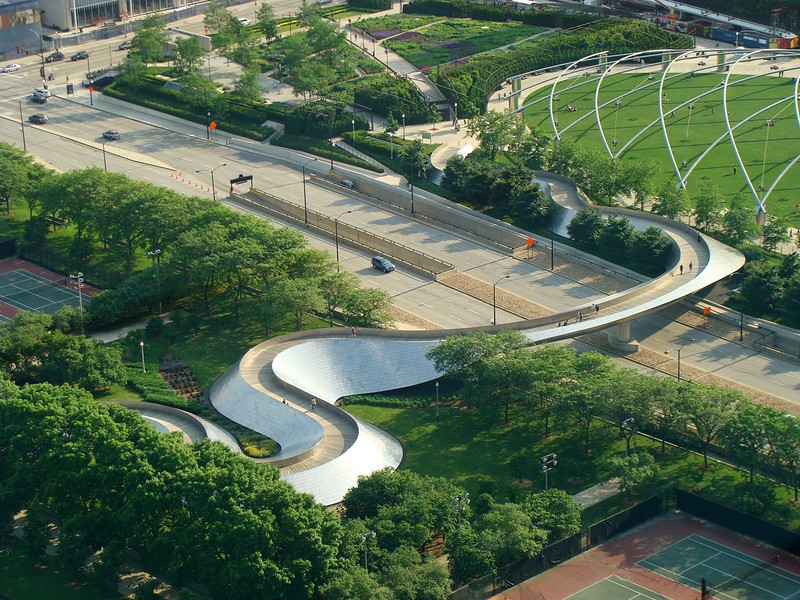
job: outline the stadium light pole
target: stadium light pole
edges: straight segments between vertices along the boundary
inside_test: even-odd
[[[403,140],[407,139],[406,138],[405,119],[406,116],[405,113],[402,113],[402,120],[403,136]]]
[[[71,279],[77,282],[78,293],[79,299],[79,309],[81,320],[81,335],[85,335],[84,326],[84,313],[82,295],[82,286],[84,274],[81,272],[79,272],[75,275],[70,275],[70,279]]]
[[[454,509],[457,514],[457,529],[460,534],[461,520],[462,514],[466,511],[470,501],[469,493],[465,491],[464,492],[456,494],[454,500]]]
[[[147,252],[147,256],[155,259],[157,278],[158,301],[159,303],[159,314],[163,313],[162,304],[161,282],[160,277],[160,257],[162,252],[161,249],[155,249],[155,250]]]
[[[336,251],[337,273],[339,270],[339,244],[338,227],[338,223],[339,219],[345,215],[353,212],[353,210],[349,210],[344,212],[338,216],[334,219],[335,227],[335,247]]]
[[[684,347],[687,345],[695,342],[695,339],[690,339],[689,341],[683,344],[679,347],[675,349],[669,349],[664,352],[666,354],[670,354],[670,352],[674,350],[677,355],[677,380],[679,384],[681,381],[681,353]]]
[[[439,418],[439,385],[440,385],[439,381],[435,381],[436,402],[436,418]]]
[[[365,571],[369,572],[368,571],[368,539],[377,537],[375,531],[370,531],[365,534],[361,534],[361,542],[363,546],[364,552],[364,559]]]

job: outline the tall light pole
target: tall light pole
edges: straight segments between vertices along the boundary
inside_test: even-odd
[[[306,181],[306,177],[305,168],[310,162],[314,162],[318,159],[312,159],[305,163],[302,167],[303,189],[304,211],[304,224],[308,226],[308,213],[307,202]]]
[[[374,531],[370,531],[365,534],[361,534],[361,542],[363,546],[364,552],[364,559],[365,571],[369,572],[368,571],[368,548],[367,543],[370,538],[374,539],[376,537],[376,533]]]
[[[439,416],[439,382],[437,382],[439,381],[435,382],[436,402],[436,418],[440,417]]]
[[[101,143],[102,149],[104,167],[104,171],[107,173],[108,172],[107,165],[106,151],[105,147],[105,143]]]
[[[402,121],[403,135],[403,139],[404,141],[406,136],[405,123],[405,113],[402,113]]]
[[[145,346],[144,341],[140,341],[141,358],[142,366],[142,373],[146,373],[144,346]]]
[[[458,104],[457,102],[454,102],[455,123],[456,128],[458,128],[458,114],[457,110]]]
[[[352,213],[354,210],[349,210],[344,212],[338,216],[334,219],[335,227],[335,245],[336,253],[337,271],[339,271],[339,247],[338,226],[338,222],[340,218],[346,214]]]
[[[552,208],[548,220],[549,221],[550,237],[551,245],[550,243],[551,251],[551,261],[550,270],[554,272],[554,229]]]
[[[195,173],[210,172],[211,176],[212,184],[212,193],[213,199],[215,202],[217,198],[216,196],[215,179],[214,174],[216,170],[222,167],[227,166],[227,163],[222,163],[224,164],[219,165],[213,169],[206,169],[196,170]]]
[[[412,217],[415,213],[414,206],[414,186],[413,181],[410,182],[411,196],[411,213]]]
[[[85,335],[84,328],[84,313],[82,297],[82,286],[84,274],[81,272],[79,272],[75,275],[70,275],[70,279],[71,279],[77,282],[78,293],[79,299],[79,308],[81,323],[81,335]]]
[[[553,469],[557,464],[557,453],[551,453],[546,455],[541,458],[541,470],[545,477],[545,491],[549,491],[549,471]]]
[[[22,134],[23,148],[24,152],[27,152],[26,140],[25,135],[23,113],[22,102],[20,99],[19,103],[20,121],[21,130]]]
[[[695,342],[695,339],[690,339],[689,341],[683,344],[679,348],[673,349],[669,349],[664,352],[665,354],[669,354],[672,350],[676,351],[677,355],[677,380],[679,384],[681,381],[681,353],[684,347],[687,345]]]
[[[40,44],[40,55],[41,61],[40,74],[43,80],[43,87],[46,88],[48,87],[46,82],[45,73],[45,62],[44,55],[43,40],[41,35],[32,29],[27,29],[32,33],[38,37]]]
[[[331,137],[330,142],[330,165],[331,173],[333,172],[334,168],[334,151],[335,143],[333,139]]]
[[[162,252],[161,249],[155,249],[155,250],[147,252],[148,257],[154,258],[155,260],[157,275],[157,286],[158,294],[159,310],[159,314],[163,313],[162,304],[161,284],[160,277],[160,257]]]
[[[496,300],[496,289],[498,284],[505,279],[509,279],[510,275],[505,275],[496,281],[493,285],[493,319],[492,324],[496,326],[496,305],[497,307]]]
[[[355,120],[353,119],[351,119],[352,129],[352,139],[353,147],[355,148],[356,143],[355,136]]]
[[[456,494],[454,501],[454,509],[457,514],[457,526],[458,532],[460,532],[462,512],[463,514],[466,510],[470,502],[469,493],[465,491],[460,493]]]

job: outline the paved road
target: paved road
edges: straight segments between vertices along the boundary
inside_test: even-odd
[[[34,112],[46,112],[52,120],[46,127],[25,126],[28,149],[48,163],[60,169],[82,168],[88,165],[103,167],[102,131],[114,127],[124,132],[122,140],[105,144],[105,158],[108,169],[183,192],[211,197],[209,174],[196,175],[193,171],[228,164],[215,172],[218,184],[241,172],[253,173],[258,186],[299,204],[302,200],[302,183],[298,170],[231,146],[207,143],[203,127],[160,118],[151,119],[155,125],[142,122],[142,116],[129,109],[116,110],[119,114],[101,111],[102,99],[93,107],[87,105],[88,95],[80,89],[77,103],[58,98],[44,106],[29,104],[26,97],[40,84],[37,58],[19,60],[25,69],[17,73],[0,75],[0,139],[22,146],[19,124],[20,100],[25,118]],[[490,285],[505,273],[513,276],[501,286],[551,308],[570,306],[597,298],[596,291],[535,268],[521,270],[520,265],[493,249],[384,210],[362,204],[346,196],[311,186],[308,207],[333,215],[352,208],[355,212],[345,217],[360,226],[372,228],[431,251]],[[685,364],[702,368],[792,401],[797,398],[800,375],[795,364],[755,354],[752,350],[711,337],[654,315],[634,322],[632,335],[657,352],[675,346],[676,341],[694,337],[698,341],[682,351]],[[417,273],[398,271],[385,277],[368,268],[368,254],[341,247],[342,266],[360,274],[368,285],[379,285],[392,293],[397,305],[445,328],[487,324],[491,319],[491,305],[456,292]],[[312,246],[331,250],[331,240],[307,233]],[[83,67],[75,63],[60,63],[58,67],[71,73],[70,80],[78,76]],[[498,310],[498,322],[511,322],[516,317]]]

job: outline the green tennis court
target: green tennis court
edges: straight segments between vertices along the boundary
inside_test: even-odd
[[[684,585],[700,590],[702,586],[701,582],[705,579],[709,595],[720,600],[782,600],[790,598],[800,598],[800,576],[779,567],[780,561],[779,555],[774,555],[768,560],[761,560],[699,535],[694,534],[637,563],[640,567],[646,568]]]
[[[612,575],[607,578],[596,583],[568,597],[569,600],[669,600],[668,598],[616,575]]]
[[[0,301],[21,310],[52,314],[64,305],[79,307],[79,295],[77,290],[60,283],[55,283],[43,277],[21,269],[17,269],[0,275]],[[84,293],[83,298],[84,305],[88,303],[89,299]]]

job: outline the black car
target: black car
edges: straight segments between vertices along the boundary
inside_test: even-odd
[[[43,104],[48,102],[48,98],[37,94],[32,94],[31,99],[32,102],[39,104]]]
[[[89,57],[89,53],[85,51],[80,51],[70,57],[72,61],[84,60],[88,60]]]
[[[60,61],[65,59],[65,55],[61,52],[54,52],[45,58],[45,62],[49,62],[48,63]]]
[[[372,267],[373,268],[383,271],[385,273],[395,270],[395,266],[390,261],[385,258],[378,256],[374,256],[371,261]]]
[[[30,116],[29,119],[30,122],[36,124],[44,124],[48,122],[48,118],[46,115],[39,113]]]

